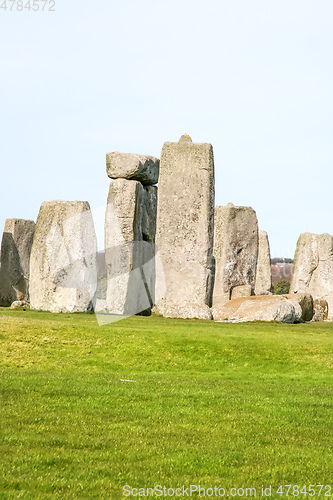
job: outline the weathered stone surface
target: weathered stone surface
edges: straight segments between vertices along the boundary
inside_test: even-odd
[[[177,306],[178,305],[165,303],[165,306],[163,303],[163,308],[155,308],[154,310],[157,314],[161,314],[165,317],[173,318],[188,319],[195,319],[212,320],[212,316],[211,309],[206,305],[191,304],[187,303],[186,304]]]
[[[258,257],[256,274],[255,289],[255,295],[266,295],[270,293],[272,284],[271,269],[270,250],[268,237],[267,232],[263,231],[259,231],[259,242]]]
[[[302,312],[298,303],[293,303],[289,300],[281,296],[253,296],[245,298],[240,298],[231,300],[223,305],[217,305],[213,306],[212,311],[213,317],[215,321],[228,321],[235,322],[258,321],[277,321],[287,323],[293,323],[301,321]]]
[[[208,304],[210,308],[212,307],[213,303],[213,295],[215,279],[215,267],[216,263],[215,258],[212,254],[211,259],[210,270],[209,274],[208,287],[209,293]]]
[[[216,206],[215,213],[214,250],[214,256],[216,260],[215,269],[215,280],[213,298],[213,304],[222,305],[230,299],[231,295],[231,291],[235,286],[246,285],[250,285],[253,291],[255,290],[256,273],[258,254],[258,224],[255,211],[250,207],[234,206],[231,202],[226,206]]]
[[[231,300],[234,299],[244,297],[248,297],[252,295],[252,289],[251,285],[238,285],[240,286],[235,286],[231,291]]]
[[[299,237],[295,254],[290,290],[292,293],[309,293],[315,298],[321,298],[327,300],[329,308],[329,317],[333,317],[333,236],[326,233],[319,235],[308,233],[303,233]]]
[[[159,159],[149,156],[140,155],[115,152],[111,152],[106,155],[106,168],[108,177],[115,179],[120,178],[139,181],[143,184],[152,185],[158,183],[159,171]]]
[[[89,203],[80,201],[69,202],[63,201],[43,202],[38,216],[30,263],[30,301],[32,309],[39,309],[54,312],[84,312],[93,308],[97,286],[97,242]]]
[[[156,230],[157,203],[157,186],[144,186],[145,198],[143,206],[142,221],[142,238],[146,241],[155,242]]]
[[[214,219],[214,169],[213,150],[211,144],[204,144],[192,143],[189,136],[182,136],[178,143],[165,143],[162,150],[159,181],[156,241],[163,265],[166,289],[163,299],[157,302],[156,311],[165,316],[187,318],[210,318],[209,303],[211,298],[213,233]]]
[[[315,312],[313,317],[312,320],[314,322],[320,322],[325,320],[324,315],[323,313],[319,312]]]
[[[21,300],[29,301],[29,277],[30,257],[35,229],[35,221],[18,219],[7,219],[5,225],[1,247],[0,289],[0,305],[5,306],[10,306],[14,301]]]
[[[314,315],[313,320],[316,321],[323,321],[328,319],[328,303],[326,300],[317,298],[313,300]]]
[[[114,314],[127,315],[142,313],[149,314],[154,301],[155,279],[155,264],[154,260],[155,252],[155,230],[157,191],[157,187],[145,187],[137,181],[122,179],[116,179],[110,184],[105,221],[105,255],[108,281],[106,302],[108,311]]]
[[[283,294],[282,296],[286,298],[295,304],[296,302],[300,306],[302,311],[302,315],[301,317],[303,321],[311,321],[312,318],[314,314],[314,308],[313,299],[311,295],[309,294],[305,294],[297,293],[295,294]]]
[[[101,299],[97,299],[95,304],[94,311],[97,313],[107,313],[108,311],[107,304],[106,300]]]
[[[21,300],[22,301],[19,300],[15,301],[10,305],[11,309],[14,309],[22,307],[27,307],[29,306],[28,302]]]

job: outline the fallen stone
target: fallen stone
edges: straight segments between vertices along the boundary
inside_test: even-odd
[[[314,314],[314,308],[313,299],[311,295],[309,294],[304,294],[298,293],[296,294],[283,294],[282,296],[289,300],[293,303],[297,303],[301,307],[302,313],[301,317],[303,321],[311,321]]]
[[[259,242],[258,257],[256,274],[255,289],[255,295],[265,295],[270,294],[272,285],[271,268],[270,250],[268,236],[265,231],[259,231]]]
[[[303,233],[299,237],[295,254],[290,288],[290,292],[295,293],[309,293],[314,297],[319,297],[327,301],[329,309],[328,311],[329,317],[333,317],[333,236],[326,233],[319,235],[308,233]]]
[[[28,302],[21,300],[22,301],[18,300],[19,301],[15,301],[10,305],[11,309],[14,309],[24,307],[29,307],[29,306]]]
[[[69,202],[63,201],[43,202],[40,209],[36,225],[35,235],[31,253],[30,270],[30,301],[31,309],[45,310],[57,313],[64,312],[82,312],[92,310],[96,298],[97,282],[97,242],[89,203],[80,201]]]
[[[231,300],[234,299],[244,297],[248,297],[252,295],[252,289],[251,285],[240,285],[234,287],[231,292]]]
[[[156,241],[163,266],[166,290],[163,299],[159,300],[155,308],[156,312],[165,316],[185,318],[193,317],[200,318],[211,318],[209,308],[211,297],[212,273],[213,228],[214,224],[214,169],[213,150],[211,144],[205,144],[193,143],[189,136],[182,136],[178,143],[165,143],[162,149],[159,180]]]
[[[158,182],[159,174],[159,159],[151,156],[114,152],[106,154],[106,168],[108,177],[115,179],[119,178],[138,181],[145,185],[153,185]]]
[[[35,221],[18,219],[7,219],[5,225],[1,247],[0,289],[0,306],[9,306],[14,302],[18,300],[29,301],[29,279],[30,257],[35,229]]]
[[[242,285],[250,285],[253,292],[255,288],[258,253],[258,224],[255,211],[250,207],[238,207],[230,203],[226,206],[216,206],[215,213],[214,250],[215,264],[215,278],[213,298],[213,304],[221,305],[228,301],[231,297],[231,291],[234,287]]]
[[[212,311],[213,317],[215,321],[245,322],[250,321],[267,321],[265,322],[275,321],[287,323],[293,323],[301,321],[302,312],[299,304],[293,303],[289,300],[281,296],[272,296],[254,296],[243,298],[238,298],[230,301],[221,306],[217,305],[213,306]]]

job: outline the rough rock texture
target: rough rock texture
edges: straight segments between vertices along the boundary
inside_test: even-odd
[[[214,256],[216,260],[215,267],[215,280],[213,298],[213,304],[222,305],[230,299],[231,295],[231,291],[235,286],[244,285],[250,285],[253,291],[255,290],[256,273],[258,254],[258,224],[255,211],[250,207],[238,207],[230,203],[226,206],[216,206],[215,213],[214,252]]]
[[[281,296],[255,296],[235,299],[228,302],[223,305],[217,305],[212,308],[213,317],[215,321],[229,321],[233,322],[258,321],[277,321],[287,323],[293,323],[301,321],[302,312],[300,306]]]
[[[20,300],[29,301],[29,277],[30,257],[35,229],[35,221],[18,219],[7,219],[5,225],[1,247],[0,289],[0,306],[9,306],[15,301]]]
[[[178,143],[165,143],[162,150],[160,170],[156,241],[163,265],[165,282],[165,293],[163,299],[159,300],[156,307],[156,312],[167,317],[194,318],[212,319],[209,307],[211,298],[212,272],[213,229],[214,225],[214,169],[213,150],[210,144],[193,143],[189,136],[182,136]]]
[[[97,286],[97,242],[89,203],[80,201],[69,202],[63,201],[43,202],[38,216],[30,263],[30,300],[31,308],[45,310],[53,312],[83,312],[93,308]]]
[[[244,297],[248,297],[252,295],[252,289],[251,285],[241,285],[233,288],[231,292],[231,300],[234,299]]]
[[[289,300],[293,303],[297,303],[301,307],[302,313],[302,317],[301,317],[303,321],[311,321],[314,314],[314,305],[312,296],[309,294],[304,294],[298,293],[296,294],[283,294],[282,296]]]
[[[162,314],[162,311],[164,317],[178,318],[183,319],[197,319],[212,320],[212,314],[210,309],[208,305],[189,304],[189,303],[177,305],[165,303],[165,306],[163,303],[163,309],[155,308],[154,311],[158,314]]]
[[[326,300],[322,299],[315,299],[313,302],[314,311],[314,315],[312,319],[315,321],[323,321],[328,319],[328,304]]]
[[[110,184],[105,221],[105,255],[108,281],[106,302],[108,311],[114,314],[129,315],[141,313],[149,314],[154,303],[155,277],[155,242],[157,197],[157,186],[144,186],[137,181],[122,179],[116,179]]]
[[[328,314],[331,318],[333,314],[333,236],[326,233],[319,235],[308,233],[303,233],[299,237],[295,254],[290,290],[290,292],[297,293],[310,293],[314,299],[319,298],[327,300],[329,308]]]
[[[270,250],[268,237],[267,232],[263,231],[259,231],[259,242],[258,257],[256,274],[255,289],[255,295],[266,295],[270,293],[272,284],[271,269]]]
[[[15,301],[10,305],[11,309],[14,309],[22,307],[29,307],[29,306],[28,302],[21,300],[23,301],[18,300],[16,301]]]
[[[324,315],[323,313],[319,312],[315,312],[315,313],[312,319],[313,322],[320,322],[325,320]]]
[[[140,155],[115,152],[111,152],[106,155],[106,168],[108,177],[114,179],[121,178],[129,180],[135,180],[139,181],[143,184],[153,185],[158,182],[159,172],[159,159],[149,156]]]
[[[156,230],[157,203],[157,186],[144,186],[144,194],[145,198],[143,206],[142,221],[142,238],[146,241],[155,242]]]
[[[212,254],[211,259],[210,269],[208,285],[209,295],[208,304],[210,308],[212,307],[213,303],[213,295],[215,279],[215,265],[216,263],[215,258]]]

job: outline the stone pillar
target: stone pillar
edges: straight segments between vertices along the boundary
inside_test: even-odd
[[[165,143],[162,149],[158,199],[156,243],[162,260],[166,288],[164,298],[157,303],[156,311],[166,317],[211,319],[210,306],[212,278],[212,260],[214,221],[214,169],[213,150],[211,144],[203,144],[193,143],[189,136],[182,136],[178,143]]]
[[[213,300],[213,305],[221,305],[230,300],[233,288],[242,285],[250,285],[253,293],[255,288],[257,262],[258,256],[258,224],[255,211],[250,207],[234,206],[231,202],[226,206],[216,206],[215,213],[214,250],[214,256],[216,261],[215,268],[215,278]]]
[[[1,247],[0,289],[0,306],[9,306],[15,301],[29,301],[29,277],[30,257],[35,229],[35,221],[18,219],[7,219],[5,225]]]
[[[328,304],[328,317],[333,318],[333,236],[326,233],[320,235],[308,233],[303,233],[299,237],[295,254],[294,259],[290,289],[290,293],[310,293],[314,299],[320,298],[326,300]]]
[[[272,283],[271,274],[271,266],[270,249],[268,237],[267,233],[264,231],[259,231],[259,247],[257,267],[256,275],[255,290],[255,295],[265,295],[270,294],[271,290]]]
[[[153,157],[139,155],[119,153],[108,153],[106,159],[108,177],[115,179],[110,185],[107,205],[105,223],[105,251],[107,271],[107,296],[106,303],[107,309],[110,313],[122,315],[145,314],[150,314],[155,300],[155,246],[157,195],[157,187],[153,185],[157,182],[159,171],[159,160]]]
[[[69,202],[63,201],[43,202],[38,215],[34,240],[32,248],[30,266],[30,298],[31,308],[56,312],[82,312],[92,310],[94,304],[97,285],[97,242],[89,203],[80,201]]]

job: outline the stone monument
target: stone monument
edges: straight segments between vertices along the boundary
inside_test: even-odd
[[[0,289],[0,306],[9,306],[16,301],[29,301],[29,277],[30,257],[35,229],[35,221],[19,219],[7,219],[5,225],[1,247]]]
[[[107,271],[107,288],[106,307],[110,313],[122,315],[145,314],[150,314],[155,300],[155,246],[157,195],[157,188],[156,184],[159,174],[159,160],[155,157],[113,152],[106,155],[107,175],[114,180],[110,184],[105,221],[105,252]]]
[[[166,289],[163,299],[159,300],[156,306],[156,312],[166,317],[211,319],[210,303],[212,282],[214,214],[214,168],[213,149],[210,143],[193,143],[189,136],[183,135],[177,143],[166,142],[163,147],[161,157],[157,219],[156,241],[163,265]]]
[[[295,254],[290,289],[290,293],[310,293],[314,299],[323,299],[327,301],[328,305],[328,317],[332,319],[333,313],[333,236],[327,233],[319,235],[308,233],[303,233],[299,237]]]
[[[271,271],[271,263],[269,242],[267,233],[264,231],[259,231],[259,245],[257,267],[256,273],[255,292],[256,295],[266,295],[270,293],[272,284]]]
[[[255,211],[251,207],[237,206],[230,203],[226,206],[216,206],[215,213],[214,248],[215,266],[215,280],[213,298],[213,305],[222,305],[231,299],[232,292],[233,288],[243,285],[250,285],[253,294],[255,289],[258,252],[258,224]]]
[[[30,268],[30,308],[55,312],[81,312],[93,310],[97,285],[97,242],[89,203],[81,201],[54,201],[50,202],[44,202],[41,206],[37,220],[35,234],[31,253]]]

